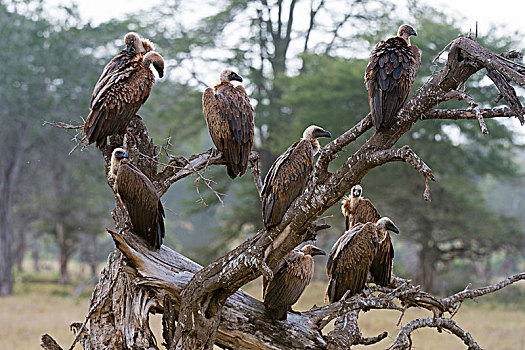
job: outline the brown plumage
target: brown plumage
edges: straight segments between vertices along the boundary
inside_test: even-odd
[[[105,85],[100,83],[109,75],[110,75],[120,68],[119,67],[140,54],[144,54],[154,50],[154,44],[147,39],[141,39],[137,33],[129,32],[124,37],[125,48],[120,51],[105,67],[93,91],[90,105],[92,105],[95,98],[100,91]]]
[[[128,155],[123,148],[117,148],[113,151],[110,174],[115,180],[113,187],[115,193],[127,210],[135,233],[146,241],[150,248],[155,249],[160,249],[165,233],[164,221],[165,213],[159,196],[151,181],[138,169],[130,163],[127,162]]]
[[[356,184],[350,191],[350,196],[343,199],[341,208],[342,212],[345,217],[346,227],[346,231],[358,223],[365,223],[369,222],[376,223],[381,217],[379,213],[371,201],[362,197],[362,186]],[[387,230],[384,236],[378,236],[379,241],[377,251],[373,260],[370,271],[375,283],[384,286],[390,283],[393,265],[394,253],[394,249],[390,234]]]
[[[303,138],[292,145],[282,154],[275,160],[266,176],[261,194],[263,205],[263,220],[266,227],[270,227],[278,224],[290,205],[304,190],[314,167],[314,155],[319,151],[319,143],[316,138],[323,137],[332,137],[329,132],[317,126],[311,125],[303,132]]]
[[[151,51],[144,55],[140,53],[129,59],[122,61],[118,67],[100,79],[95,87],[90,106],[91,111],[86,120],[84,131],[88,139],[89,144],[96,142],[97,147],[102,148],[106,145],[106,140],[108,136],[116,134],[124,134],[130,121],[149,96],[155,78],[150,67],[152,63],[161,78],[163,76],[164,60],[158,53]]]
[[[208,88],[204,91],[202,100],[204,116],[212,139],[217,149],[222,152],[225,159],[228,174],[232,179],[238,176],[244,175],[248,166],[248,159],[253,146],[254,134],[254,119],[253,110],[248,96],[241,84],[235,87],[229,82],[234,80],[242,82],[242,78],[230,69],[225,69],[220,76],[220,83],[215,86],[214,89]]]
[[[385,41],[380,41],[375,47],[370,55],[370,60],[366,69],[365,78],[365,84],[368,91],[368,98],[374,127],[378,130],[390,127],[394,121],[397,114],[404,104],[409,94],[413,84],[421,61],[419,49],[415,45],[411,45],[409,37],[418,33],[410,26],[405,24],[399,27],[398,35]]]
[[[398,231],[397,227],[393,223],[389,218],[384,217],[378,220],[376,224],[369,222],[365,224],[359,223],[354,226],[339,238],[334,245],[328,257],[327,266],[327,272],[329,279],[329,284],[326,293],[326,297],[331,304],[341,299],[348,290],[350,296],[354,295],[363,290],[367,279],[367,275],[370,269],[376,253],[379,237],[384,235],[387,230]]]
[[[265,284],[263,296],[266,313],[270,318],[278,320],[286,320],[288,311],[292,311],[291,306],[295,304],[312,278],[314,270],[314,261],[312,257],[316,255],[327,255],[324,251],[312,245],[307,245],[300,249],[294,249],[283,258],[276,266],[273,270],[274,276],[270,283]]]

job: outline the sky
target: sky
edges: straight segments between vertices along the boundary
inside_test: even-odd
[[[514,30],[523,29],[523,15],[525,12],[525,1],[511,0],[457,0],[453,1],[449,0],[419,0],[438,8],[446,9],[452,13],[457,14],[464,17],[468,20],[465,24],[465,29],[474,28],[476,19],[479,23],[479,27],[480,31],[489,27],[489,24],[505,25]],[[113,18],[119,18],[125,14],[154,6],[161,6],[166,1],[158,0],[141,1],[135,0],[73,0],[78,5],[80,13],[84,20],[89,21],[96,24],[107,21]],[[52,4],[70,4],[72,1],[58,0],[47,0]]]

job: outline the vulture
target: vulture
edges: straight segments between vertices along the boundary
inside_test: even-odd
[[[279,224],[283,216],[290,205],[304,190],[314,167],[314,156],[318,151],[320,147],[317,138],[322,137],[331,137],[331,133],[317,126],[313,125],[307,128],[304,132],[301,140],[294,143],[282,154],[275,160],[266,176],[261,193],[263,205],[263,219],[264,223],[267,228]]]
[[[155,77],[150,67],[152,63],[159,76],[163,78],[164,61],[161,55],[154,51],[150,51],[145,54],[139,53],[129,59],[121,61],[120,65],[101,77],[94,89],[93,96],[90,103],[90,112],[85,122],[84,129],[89,144],[96,142],[97,147],[101,149],[106,145],[107,136],[117,134],[124,134],[130,121],[149,96]]]
[[[91,104],[98,93],[105,85],[100,84],[104,79],[106,77],[116,71],[123,64],[140,54],[144,54],[154,50],[154,44],[147,39],[141,39],[137,33],[129,32],[124,36],[125,49],[122,49],[105,67],[96,85],[92,95]]]
[[[377,210],[371,201],[362,197],[362,188],[359,184],[352,187],[350,196],[345,196],[342,202],[341,209],[342,212],[345,217],[346,230],[348,230],[359,222],[364,224],[368,222],[376,223],[381,218]]]
[[[343,198],[341,209],[346,221],[346,230],[348,230],[358,223],[366,224],[368,222],[376,223],[381,217],[377,210],[371,201],[362,197],[362,187],[356,184],[351,190],[351,196]],[[382,286],[386,286],[390,283],[393,265],[394,253],[394,249],[390,234],[387,230],[384,237],[378,236],[379,242],[375,256],[372,262],[370,271],[375,283]]]
[[[312,245],[306,245],[301,249],[294,249],[281,260],[273,270],[274,277],[271,282],[266,284],[263,295],[266,313],[271,319],[278,320],[286,320],[288,311],[292,311],[291,306],[295,304],[312,278],[314,270],[314,263],[313,256],[318,255],[327,255],[324,251]]]
[[[163,206],[161,202],[160,197],[152,183],[143,173],[128,161],[128,154],[123,148],[117,148],[113,151],[111,162],[110,175],[114,180],[113,189],[120,201],[126,208],[130,217],[134,232],[139,236],[144,239],[151,249],[160,249],[165,234],[164,219],[165,215]]]
[[[230,81],[237,81],[242,82],[242,77],[230,69],[224,69],[220,75],[220,83],[214,86],[214,89],[208,88],[204,91],[202,101],[203,111],[210,135],[217,149],[222,152],[226,161],[227,173],[233,179],[238,176],[244,175],[248,166],[248,160],[254,141],[254,117],[253,110],[248,96],[244,88],[240,85],[235,87]]]
[[[334,245],[328,257],[327,266],[327,272],[329,279],[329,284],[326,293],[326,297],[331,304],[341,299],[348,290],[352,296],[363,290],[374,258],[380,241],[380,237],[384,237],[387,229],[397,233],[400,231],[389,218],[383,217],[375,223],[369,222],[365,224],[359,223],[354,226],[339,238]]]
[[[373,124],[376,130],[384,129],[388,128],[392,125],[397,114],[404,104],[408,96],[413,84],[421,61],[420,54],[418,47],[410,44],[410,36],[417,36],[416,32],[410,25],[404,24],[399,27],[397,36],[392,37],[385,41],[380,41],[375,47],[371,53],[370,58],[365,75],[365,84],[368,91],[368,97]]]

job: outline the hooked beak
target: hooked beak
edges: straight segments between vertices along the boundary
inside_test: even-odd
[[[391,231],[397,234],[399,234],[399,229],[392,223],[388,222],[385,226],[387,230]]]
[[[323,250],[316,247],[317,248],[314,248],[311,254],[312,256],[319,255],[326,255],[326,252]]]
[[[316,138],[324,137],[331,138],[332,136],[330,132],[325,130],[316,130],[313,132],[313,136]]]
[[[241,82],[242,84],[243,80],[243,79],[240,75],[236,74],[235,75],[231,80],[235,80]]]
[[[157,71],[160,78],[162,78],[164,75],[164,65],[159,62],[154,62],[153,65],[156,70]]]
[[[415,29],[413,29],[411,33],[411,35],[416,36],[417,36],[417,33]]]
[[[123,152],[125,153],[122,155],[122,158],[128,159],[129,157],[128,153],[127,152]]]
[[[126,44],[126,53],[128,54],[130,53],[133,46],[132,44]]]

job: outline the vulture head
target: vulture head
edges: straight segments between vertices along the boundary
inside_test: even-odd
[[[362,193],[362,187],[360,185],[356,185],[351,188],[351,196],[355,198],[357,198],[361,197]]]
[[[313,125],[310,126],[304,130],[303,134],[303,138],[307,140],[312,141],[318,138],[322,137],[326,137],[330,138],[331,137],[331,133],[327,131],[320,127]]]
[[[399,234],[399,230],[395,224],[387,217],[382,217],[377,221],[376,225],[380,233],[382,238],[381,241],[386,237],[386,233],[387,231],[391,231],[397,234]]]
[[[221,72],[220,77],[220,81],[222,82],[226,82],[237,81],[241,82],[243,81],[242,77],[232,70],[230,69],[225,69]]]
[[[112,153],[111,162],[110,175],[114,178],[116,177],[118,170],[120,164],[123,159],[128,159],[129,157],[128,153],[122,148],[115,148]]]
[[[156,50],[155,49],[155,45],[148,39],[143,38],[141,41],[144,49],[144,52],[148,52]]]
[[[322,137],[326,137],[330,138],[331,137],[331,133],[327,131],[320,127],[313,125],[310,126],[304,130],[303,135],[303,139],[307,140],[311,142],[314,148],[314,156],[318,151],[320,146],[319,145],[319,141],[318,143],[317,138]]]
[[[125,35],[124,40],[126,47],[126,51],[128,54],[132,52],[137,54],[145,52],[145,50],[142,41],[137,33],[131,32],[130,32]]]
[[[417,36],[417,33],[415,29],[409,25],[408,24],[404,24],[399,27],[397,36],[402,38],[406,41],[408,45],[410,45],[410,41],[409,37],[413,35],[413,36]]]
[[[326,252],[323,250],[313,245],[309,244],[310,245],[306,245],[300,250],[306,255],[314,256],[317,255],[326,255]]]
[[[160,78],[162,78],[164,74],[164,61],[162,56],[156,52],[154,51],[150,51],[152,52],[149,52],[144,56],[143,61],[144,65],[149,68],[152,63],[155,69],[158,73]]]

